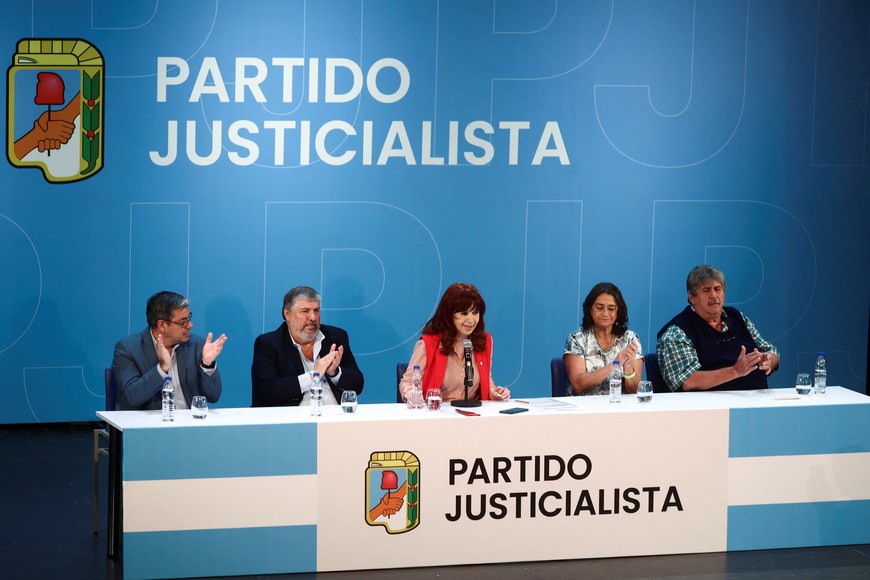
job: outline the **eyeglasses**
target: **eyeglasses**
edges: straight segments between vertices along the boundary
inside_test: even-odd
[[[190,312],[187,318],[180,321],[175,321],[167,319],[164,319],[166,322],[178,325],[182,328],[186,328],[192,321],[193,312]]]

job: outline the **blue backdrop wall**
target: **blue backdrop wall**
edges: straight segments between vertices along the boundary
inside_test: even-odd
[[[117,338],[145,328],[144,301],[155,291],[169,288],[191,297],[196,332],[230,336],[219,363],[225,386],[220,406],[249,406],[253,338],[279,325],[282,293],[294,285],[309,284],[323,295],[323,321],[346,328],[367,380],[362,402],[393,401],[396,363],[406,359],[446,285],[458,280],[475,283],[487,301],[486,325],[495,338],[494,377],[519,397],[549,394],[549,362],[580,322],[580,302],[594,283],[606,280],[621,286],[646,352],[660,326],[686,303],[685,275],[697,263],[714,263],[728,276],[727,302],[747,312],[784,355],[773,386],[791,386],[796,372],[809,370],[819,349],[829,354],[829,383],[865,391],[870,290],[867,221],[870,208],[867,105],[870,76],[870,3],[858,0],[659,1],[455,0],[290,0],[135,2],[33,0],[6,3],[0,30],[0,52],[7,54],[7,161],[0,169],[0,423],[88,421],[104,406],[102,376]],[[78,92],[74,135],[53,153],[20,150],[49,106],[56,121]],[[66,82],[62,97],[40,76],[48,70]],[[80,39],[80,44],[29,43],[25,40]]]

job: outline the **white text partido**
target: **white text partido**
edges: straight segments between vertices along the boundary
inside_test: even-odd
[[[336,166],[354,163],[366,166],[382,166],[393,164],[432,166],[487,165],[494,163],[540,165],[549,158],[562,165],[570,165],[570,160],[558,122],[517,120],[487,121],[482,120],[433,122],[429,121],[330,119],[325,120],[297,119],[277,116],[257,119],[167,119],[165,147],[149,150],[149,157],[156,166],[170,166],[182,158],[198,166],[214,165],[225,158],[234,165],[303,166],[319,163]],[[324,106],[351,102],[355,99],[370,99],[382,105],[399,102],[412,89],[409,69],[400,60],[388,58],[378,60],[365,71],[353,60],[338,58],[274,58],[270,65],[258,58],[238,58],[234,59],[232,83],[226,82],[215,57],[204,58],[194,79],[187,61],[177,57],[158,57],[157,103],[167,103],[175,95],[184,96],[189,103],[211,102],[218,107],[251,101],[267,104],[269,87],[276,93],[273,100],[286,104],[294,102],[294,85],[303,96],[299,100]],[[277,82],[267,83],[270,74],[278,76]]]

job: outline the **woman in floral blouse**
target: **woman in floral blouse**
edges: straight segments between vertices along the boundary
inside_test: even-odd
[[[596,395],[609,393],[609,377],[614,359],[618,360],[624,374],[624,392],[635,393],[643,372],[643,353],[638,335],[627,328],[628,312],[620,290],[611,283],[603,282],[594,286],[584,301],[582,327],[567,338],[563,356],[569,381],[566,395]]]

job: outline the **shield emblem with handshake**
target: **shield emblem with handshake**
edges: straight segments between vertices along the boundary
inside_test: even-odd
[[[420,482],[419,477],[420,467],[418,458],[408,451],[372,452],[366,473],[366,522],[372,526],[384,526],[386,533],[393,534],[406,532],[416,527],[420,522],[419,505]]]
[[[7,113],[7,157],[13,166],[39,168],[46,180],[53,183],[74,182],[90,177],[102,169],[104,64],[102,54],[92,44],[80,39],[23,39],[18,42],[12,65],[8,70]]]

